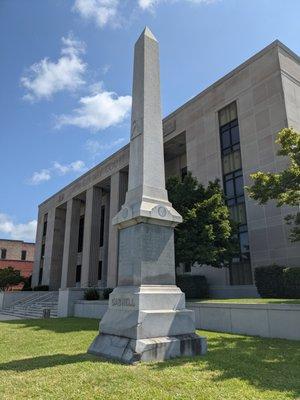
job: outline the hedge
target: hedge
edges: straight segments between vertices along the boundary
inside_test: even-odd
[[[269,266],[263,266],[255,268],[254,274],[255,282],[259,295],[263,298],[280,298],[284,297],[284,292],[283,273],[284,267],[275,265]]]
[[[180,289],[184,292],[187,299],[194,298],[208,298],[209,296],[209,289],[207,281],[205,276],[199,275],[180,275],[176,277],[176,282]]]
[[[87,300],[91,301],[92,300],[99,300],[99,294],[97,289],[95,288],[89,288],[85,290],[84,295],[84,299]]]
[[[258,267],[257,267],[254,272],[255,283],[259,294],[262,298],[300,298],[300,268],[294,267],[292,268],[275,265]]]
[[[300,268],[298,267],[289,267],[284,269],[283,273],[284,281],[285,297],[290,298],[294,298],[299,299],[300,297]]]

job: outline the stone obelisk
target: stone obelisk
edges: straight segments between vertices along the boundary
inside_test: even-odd
[[[145,28],[135,45],[134,56],[134,69],[133,80],[129,175],[129,180],[125,203],[113,220],[113,224],[119,226],[118,285],[110,295],[109,307],[100,324],[100,332],[91,345],[88,351],[94,354],[128,363],[139,361],[162,360],[174,357],[204,354],[206,350],[206,339],[195,335],[194,312],[185,308],[185,296],[175,284],[174,227],[183,220],[169,202],[165,184],[162,123],[160,93],[159,60],[159,49],[157,41],[149,29]]]

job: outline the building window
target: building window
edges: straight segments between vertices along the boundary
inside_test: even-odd
[[[224,192],[226,197],[226,202],[230,212],[231,217],[238,225],[238,238],[240,246],[239,253],[234,257],[230,271],[230,278],[231,284],[252,284],[252,278],[248,234],[246,214],[243,177],[240,144],[239,126],[236,103],[234,102],[223,109],[219,111],[219,122],[223,177]]]
[[[76,283],[79,283],[81,280],[81,265],[77,265],[76,268]]]
[[[98,280],[101,280],[102,278],[102,261],[100,260],[98,264]]]
[[[38,285],[41,285],[42,284],[43,272],[43,268],[40,268],[39,273],[39,278]]]
[[[101,207],[101,211],[100,228],[100,247],[102,247],[104,243],[104,233],[105,217],[105,206],[103,206]]]
[[[41,259],[44,259],[45,253],[45,244],[42,244],[41,251]]]
[[[7,250],[3,248],[2,250],[1,248],[1,259],[6,259]]]
[[[25,261],[26,260],[27,252],[26,250],[22,250],[21,253],[21,260]]]
[[[47,232],[47,215],[46,213],[44,217],[43,230],[43,237],[45,237]]]
[[[78,245],[78,253],[81,253],[83,248],[83,243],[84,227],[84,216],[81,216],[79,222],[79,228]]]
[[[188,173],[187,167],[185,167],[181,169],[181,180],[183,181],[185,177],[186,175],[187,177],[187,171]]]

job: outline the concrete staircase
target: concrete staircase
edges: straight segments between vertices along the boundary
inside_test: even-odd
[[[8,308],[1,310],[1,314],[12,316],[17,317],[15,318],[32,319],[43,318],[45,309],[50,310],[50,318],[57,318],[58,306],[58,292],[52,291],[54,292],[45,292],[45,294],[36,294],[33,292],[27,297],[23,299],[16,302]]]

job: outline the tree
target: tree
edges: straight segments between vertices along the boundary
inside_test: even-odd
[[[24,281],[22,280],[24,279],[21,275],[19,270],[16,270],[12,267],[5,267],[7,268],[0,269],[0,291],[4,291],[8,290],[11,286],[14,286],[19,284]]]
[[[295,242],[300,240],[300,134],[291,128],[284,128],[279,132],[275,142],[280,146],[280,148],[277,153],[280,156],[284,156],[289,157],[289,166],[280,173],[261,172],[259,171],[249,176],[254,180],[254,184],[250,187],[246,187],[250,197],[262,204],[266,204],[270,200],[276,200],[278,207],[285,205],[299,207],[295,214],[290,214],[285,218],[288,224],[292,225],[290,237],[291,241]]]
[[[197,262],[200,265],[210,265],[216,267],[221,267],[230,264],[233,256],[237,250],[237,244],[234,238],[234,226],[230,219],[228,207],[225,204],[223,193],[218,180],[209,183],[207,189],[195,179],[189,172],[182,183],[178,177],[170,177],[167,181],[167,188],[170,200],[173,206],[183,217],[183,222],[175,228],[175,251],[176,265],[182,263],[190,266]]]

